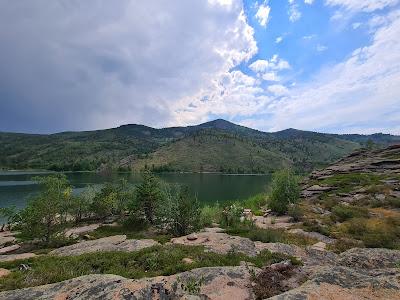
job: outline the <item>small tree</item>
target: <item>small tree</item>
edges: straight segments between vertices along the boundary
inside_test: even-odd
[[[115,187],[110,183],[106,183],[101,190],[101,191],[96,194],[91,205],[90,210],[94,213],[97,218],[104,219],[112,215],[117,205],[117,200],[118,196]]]
[[[66,219],[65,203],[68,203],[72,193],[72,189],[65,175],[60,174],[43,177],[37,177],[33,179],[40,184],[43,188],[39,195],[29,202],[27,206],[20,214],[20,219],[19,228],[24,236],[42,239],[45,243],[49,243],[54,236],[62,230]]]
[[[73,217],[76,223],[77,223],[90,216],[91,212],[91,208],[95,197],[96,195],[96,189],[92,186],[87,186],[81,194],[74,196],[72,196],[70,201],[69,210],[70,213]]]
[[[271,192],[268,203],[269,208],[275,212],[279,214],[283,214],[287,213],[289,204],[293,204],[297,203],[300,195],[300,191],[298,182],[297,178],[291,170],[287,169],[274,173],[272,183]]]
[[[199,204],[196,198],[191,197],[188,188],[177,185],[165,187],[163,202],[157,209],[157,220],[162,227],[167,228],[173,235],[178,236],[186,235],[187,234],[198,229],[200,225],[200,214],[201,212]]]
[[[156,209],[162,197],[159,180],[150,172],[146,171],[143,175],[143,182],[137,186],[135,194],[135,202],[131,203],[130,210],[143,215],[146,221],[151,224],[155,224],[155,217]]]
[[[10,227],[11,223],[12,223],[17,220],[18,214],[15,206],[10,206],[8,207],[4,207],[0,208],[0,216],[6,219],[6,223],[3,223],[2,227],[1,227],[0,231],[2,231],[6,228],[4,227]]]

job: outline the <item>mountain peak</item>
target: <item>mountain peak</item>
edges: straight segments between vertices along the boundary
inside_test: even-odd
[[[200,124],[197,126],[204,128],[208,128],[225,129],[231,129],[239,127],[241,127],[241,126],[228,121],[223,119],[216,119],[214,120]]]

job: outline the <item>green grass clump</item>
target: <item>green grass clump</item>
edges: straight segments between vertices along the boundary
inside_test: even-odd
[[[364,243],[365,247],[372,248],[379,248],[400,249],[400,220],[392,218],[378,219],[354,218],[342,224],[340,228],[341,232],[346,234],[353,239],[360,240]]]
[[[262,210],[262,207],[266,206],[267,202],[267,195],[263,194],[258,194],[254,196],[248,198],[242,202],[242,205],[244,208],[248,208],[252,210],[253,214],[259,216],[263,214]]]
[[[363,217],[364,218],[368,217],[368,210],[364,208],[360,207],[354,206],[337,205],[332,208],[332,214],[331,216],[332,220],[342,222],[354,218],[359,218]]]
[[[166,246],[155,246],[136,252],[101,252],[86,254],[78,256],[57,257],[55,256],[45,256],[12,262],[6,262],[0,263],[0,267],[9,269],[14,271],[9,275],[0,279],[0,290],[5,290],[16,289],[58,282],[84,275],[93,274],[114,274],[129,278],[134,278],[151,277],[163,275],[169,275],[178,273],[201,267],[228,266],[235,266],[239,265],[241,261],[246,261],[260,267],[287,259],[292,259],[294,263],[299,263],[295,259],[281,254],[264,251],[255,257],[249,257],[243,254],[233,252],[225,255],[209,252],[205,252],[203,247],[184,246],[182,245],[170,245]],[[27,271],[19,271],[18,266],[23,263],[28,265],[32,268]],[[184,257],[188,257],[193,260],[193,264],[187,264],[181,261]]]
[[[330,186],[334,186],[338,188],[337,192],[348,192],[352,190],[356,186],[370,186],[379,184],[382,177],[381,175],[365,173],[353,173],[349,174],[338,174],[328,178],[323,179],[323,180],[318,182],[318,184],[325,184]]]

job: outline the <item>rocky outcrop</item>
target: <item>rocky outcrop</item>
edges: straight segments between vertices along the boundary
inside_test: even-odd
[[[336,266],[334,267],[325,267],[318,271],[313,277],[300,287],[271,298],[275,300],[314,299],[328,300],[359,299],[393,300],[400,299],[400,283],[398,278],[400,274],[399,270],[383,270],[377,273],[367,271],[357,270],[345,267]]]
[[[88,275],[53,284],[0,293],[0,299],[14,300],[21,299],[60,299],[67,300],[78,299],[82,300],[87,299],[122,299],[200,299],[254,299],[254,295],[250,283],[250,269],[246,267],[241,266],[239,267],[225,267],[203,268],[196,269],[175,275],[136,280],[132,280],[114,275]],[[260,272],[257,268],[253,272]]]
[[[49,253],[52,255],[65,256],[69,256],[80,255],[86,253],[90,253],[104,251],[121,251],[128,252],[141,250],[141,249],[157,245],[160,243],[150,239],[134,240],[130,240],[126,238],[126,235],[117,235],[88,241],[84,241],[71,245],[59,248],[54,250]]]

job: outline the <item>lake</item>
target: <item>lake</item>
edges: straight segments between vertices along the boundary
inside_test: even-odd
[[[228,200],[244,199],[248,197],[265,191],[272,178],[268,175],[235,175],[213,174],[174,174],[169,173],[156,175],[168,183],[177,183],[187,185],[192,194],[196,195],[200,202],[205,203],[212,203],[218,201],[222,202]],[[5,207],[14,205],[18,208],[23,208],[29,199],[35,195],[38,191],[38,185],[32,181],[32,177],[37,176],[45,176],[49,174],[45,172],[5,171],[0,171],[0,207]],[[130,183],[137,184],[142,180],[140,174],[126,173],[118,173],[110,175],[102,175],[92,172],[67,172],[66,174],[76,193],[81,192],[87,185],[100,185],[106,182],[115,182],[122,178],[127,179]]]

